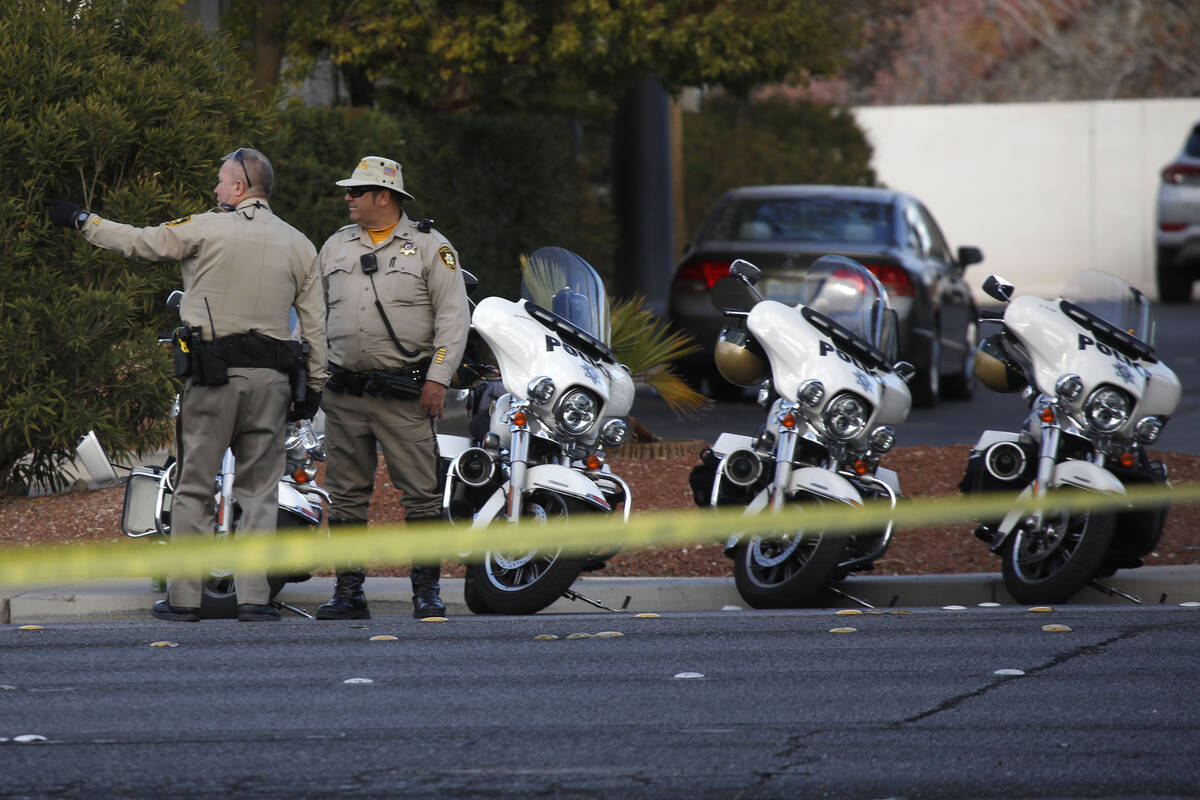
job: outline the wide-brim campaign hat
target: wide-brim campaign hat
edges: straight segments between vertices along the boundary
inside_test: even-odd
[[[343,180],[337,181],[336,185],[349,188],[353,187],[370,186],[380,187],[394,190],[407,200],[416,200],[413,196],[404,190],[401,165],[393,160],[377,156],[365,156],[358,164],[351,177]]]

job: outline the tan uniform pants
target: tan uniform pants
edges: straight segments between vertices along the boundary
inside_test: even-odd
[[[214,481],[219,472],[226,447],[231,448],[236,461],[234,494],[242,510],[237,535],[274,535],[278,512],[278,483],[285,468],[284,436],[290,389],[286,374],[266,368],[229,368],[229,384],[217,387],[194,386],[189,380],[181,397],[182,447],[179,483],[173,497],[171,529],[172,539],[212,534],[215,528]],[[266,604],[269,600],[269,589],[265,572],[235,574],[235,585],[238,603]],[[172,606],[200,607],[203,580],[196,575],[171,577],[168,598]]]
[[[418,401],[375,397],[368,395],[357,397],[345,393],[325,392],[322,405],[325,413],[326,488],[331,494],[330,518],[366,521],[378,464],[378,451],[382,450],[392,485],[403,492],[401,502],[408,518],[429,518],[441,515],[441,497],[438,492],[440,459],[437,450],[436,423],[420,406]]]

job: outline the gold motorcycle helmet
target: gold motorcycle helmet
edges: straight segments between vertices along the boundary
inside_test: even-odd
[[[739,326],[724,326],[719,334],[714,351],[714,359],[718,371],[725,380],[735,385],[743,387],[755,387],[767,376],[767,358],[761,346],[747,330]]]
[[[1010,393],[1020,391],[1028,384],[1022,373],[1008,356],[998,336],[989,336],[980,341],[974,356],[974,366],[976,375],[987,388],[999,393]]]

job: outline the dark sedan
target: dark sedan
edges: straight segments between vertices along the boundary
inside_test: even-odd
[[[736,188],[722,196],[706,219],[677,268],[670,291],[668,315],[676,327],[692,335],[703,350],[678,364],[687,379],[698,385],[705,380],[712,396],[731,395],[737,390],[718,376],[713,361],[713,346],[725,319],[710,298],[710,291],[736,258],[744,258],[763,270],[758,289],[767,298],[791,304],[797,302],[802,277],[812,261],[826,253],[852,257],[874,273],[886,289],[900,320],[899,357],[912,363],[918,372],[909,385],[915,406],[933,406],[939,398],[969,399],[974,385],[973,353],[977,342],[977,309],[963,275],[965,268],[984,259],[979,247],[961,247],[953,254],[934,218],[916,197],[880,188],[812,185],[775,185]]]

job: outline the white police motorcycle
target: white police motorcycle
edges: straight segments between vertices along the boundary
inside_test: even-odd
[[[1169,482],[1165,465],[1148,457],[1145,446],[1155,443],[1180,400],[1181,386],[1174,372],[1160,361],[1153,347],[1154,331],[1148,298],[1124,280],[1096,269],[1079,271],[1053,301],[1033,296],[1014,297],[1014,287],[996,275],[989,276],[982,287],[990,297],[1007,304],[1000,318],[981,318],[1002,328],[981,341],[976,356],[976,374],[992,391],[1021,393],[1030,409],[1020,432],[985,430],[972,449],[961,488],[965,493],[1006,492],[1024,498],[1045,498],[1068,493],[1123,498],[1131,485],[1164,486]],[[975,534],[1002,558],[1003,583],[1011,596],[1020,603],[1063,603],[1089,583],[1104,592],[1138,600],[1100,582],[1118,569],[1137,567],[1161,538],[1168,508],[1164,505],[1092,512],[1085,509],[1010,512],[1001,519],[983,520]]]
[[[800,302],[794,306],[764,299],[754,287],[761,274],[755,266],[739,258],[714,290],[714,301],[739,322],[724,327],[715,349],[716,365],[727,381],[746,387],[760,385],[759,402],[768,409],[765,423],[754,436],[722,432],[689,478],[698,505],[743,505],[746,514],[775,513],[787,507],[816,508],[834,505],[860,506],[871,499],[889,502],[893,508],[901,494],[897,473],[880,466],[881,457],[896,444],[895,426],[906,418],[912,401],[906,382],[915,372],[907,362],[894,363],[897,319],[877,278],[854,260],[840,256],[824,256],[813,262],[800,287]],[[894,528],[890,522],[880,528],[849,533],[802,529],[752,536],[735,533],[726,541],[725,554],[733,559],[735,583],[742,598],[755,609],[813,605],[827,588],[849,597],[835,585],[852,572],[868,570],[886,551]]]
[[[605,464],[606,452],[629,440],[628,414],[634,398],[633,378],[611,353],[608,302],[601,279],[587,262],[567,249],[547,247],[532,252],[523,271],[520,302],[489,296],[477,304],[471,318],[475,345],[499,372],[500,395],[487,404],[488,426],[480,441],[439,433],[439,448],[447,469],[442,502],[447,517],[482,527],[504,522],[514,526],[563,519],[582,513],[612,514],[621,505],[622,520],[628,521],[631,508],[630,487]],[[541,610],[563,595],[583,599],[569,589],[583,570],[600,568],[615,551],[572,555],[558,548],[528,549],[502,546],[463,558],[466,565],[465,593],[468,607],[476,613],[527,614]]]

